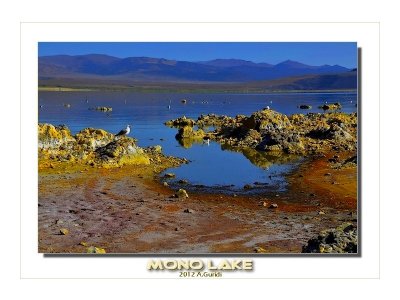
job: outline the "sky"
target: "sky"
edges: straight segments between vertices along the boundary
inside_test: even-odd
[[[326,64],[331,65],[340,65],[349,68],[355,68],[357,65],[357,43],[353,42],[228,42],[117,42],[40,42],[38,46],[39,56],[62,55],[104,54],[121,58],[130,57],[150,57],[186,61],[204,61],[216,59],[230,59],[230,58],[247,60],[259,63],[261,62],[273,64],[276,64],[286,60],[294,60],[305,64],[318,66]]]

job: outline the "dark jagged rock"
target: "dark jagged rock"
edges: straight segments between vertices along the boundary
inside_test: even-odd
[[[341,104],[337,102],[338,103],[329,104],[325,104],[321,106],[317,107],[324,110],[338,110],[342,108]]]
[[[88,109],[93,110],[97,110],[106,112],[107,111],[112,111],[112,107],[108,106],[96,106],[98,107],[90,108]]]
[[[78,144],[83,146],[85,148],[92,149],[90,150],[95,150],[100,147],[104,146],[113,141],[114,137],[114,135],[103,130],[101,129],[87,128],[82,130],[75,135],[75,138]]]
[[[332,229],[321,231],[318,236],[309,240],[307,244],[303,247],[302,252],[305,253],[357,253],[358,238],[357,237],[357,228],[353,224],[349,223],[345,223],[335,229]]]
[[[302,109],[310,109],[313,107],[310,105],[300,105],[299,108]]]
[[[183,127],[187,126],[192,127],[196,125],[196,123],[194,120],[187,118],[184,116],[182,117],[174,120],[170,120],[164,123],[166,126],[175,127]]]
[[[203,139],[203,138],[205,135],[204,131],[200,129],[198,130],[194,130],[193,127],[189,126],[185,126],[180,128],[177,135],[176,136],[177,139]]]
[[[215,131],[206,133],[208,137],[222,144],[226,144],[235,147],[252,148],[259,151],[272,152],[270,153],[280,152],[303,155],[310,154],[316,154],[334,150],[338,151],[343,150],[348,150],[353,151],[357,149],[357,113],[348,114],[335,112],[323,114],[319,113],[299,114],[295,114],[289,117],[285,115],[269,109],[265,109],[257,112],[248,117],[241,115],[234,117],[222,116],[218,116],[214,114],[202,115],[197,120],[197,126],[203,128],[209,126],[213,126]],[[186,137],[200,137],[203,132],[197,135],[195,130],[181,127],[176,138],[182,140]]]
[[[150,164],[150,160],[149,156],[145,153],[143,149],[137,146],[134,139],[127,137],[126,137],[113,141],[104,146],[99,148],[95,150],[96,157],[104,163],[111,164],[123,165],[136,164]]]
[[[154,170],[159,171],[168,167],[175,167],[183,163],[187,163],[187,160],[163,155],[161,146],[155,146],[147,148],[142,148],[136,145],[136,141],[134,138],[126,137],[115,139],[114,135],[101,129],[87,128],[82,130],[73,137],[66,125],[54,126],[50,124],[38,124],[39,167],[47,168],[54,168],[53,162],[67,162],[75,164],[78,163],[82,165],[109,167],[120,167],[124,165],[141,164],[148,165],[152,165]]]

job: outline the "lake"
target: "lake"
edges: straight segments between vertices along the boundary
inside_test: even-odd
[[[95,92],[39,92],[39,123],[49,123],[55,125],[63,124],[67,125],[73,134],[87,127],[101,128],[112,133],[116,133],[128,124],[133,126],[130,136],[138,139],[138,145],[143,147],[155,145],[161,145],[165,154],[189,159],[192,162],[175,169],[166,170],[176,174],[176,178],[170,181],[171,187],[178,186],[177,181],[181,179],[189,180],[188,190],[211,188],[217,191],[234,191],[238,193],[247,193],[243,188],[244,184],[256,184],[262,191],[277,192],[285,190],[287,184],[283,177],[300,163],[303,158],[295,157],[273,157],[266,154],[250,150],[245,153],[239,153],[213,142],[209,144],[196,143],[192,145],[180,145],[175,138],[178,129],[164,126],[165,121],[183,116],[195,119],[200,115],[212,113],[233,116],[240,114],[248,115],[267,106],[274,110],[288,115],[296,113],[324,112],[317,107],[326,103],[340,102],[342,106],[342,112],[357,112],[357,93],[286,93],[264,94],[198,94],[109,92],[97,91]],[[113,112],[104,112],[88,109],[96,106],[109,106],[113,108]],[[305,110],[297,108],[303,104],[311,105],[313,109]],[[188,99],[186,104],[181,103],[181,99]],[[68,103],[70,107],[63,105]]]

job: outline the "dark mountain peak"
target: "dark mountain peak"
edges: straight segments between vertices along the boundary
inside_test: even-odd
[[[265,63],[256,63],[251,61],[239,59],[229,58],[231,59],[216,59],[208,61],[205,61],[197,62],[202,64],[207,65],[218,67],[241,67],[245,66],[256,67],[267,67],[272,66],[272,65]]]
[[[281,68],[279,67],[284,67],[289,68],[287,67],[294,68],[310,68],[311,66],[295,61],[291,60],[286,60],[282,62],[275,65],[275,67]]]
[[[159,64],[174,65],[178,62],[174,60],[170,60],[162,58],[142,57],[126,57],[128,58],[121,59],[121,61],[122,63],[127,62],[135,64]]]
[[[75,56],[77,59],[93,63],[106,64],[107,64],[120,60],[120,58],[115,57],[107,55],[101,54],[88,54],[84,55],[81,55]]]

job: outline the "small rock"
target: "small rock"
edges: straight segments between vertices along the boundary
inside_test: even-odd
[[[233,194],[233,197],[238,197],[238,195],[237,194]]]
[[[325,215],[325,212],[321,211],[320,210],[318,214],[321,215]]]
[[[79,245],[87,247],[89,245],[85,242],[83,241],[79,243]]]
[[[278,204],[274,203],[272,203],[269,207],[269,209],[274,209],[278,208]]]
[[[60,234],[64,235],[68,235],[69,234],[69,230],[65,228],[61,228],[60,230]]]
[[[163,182],[163,186],[168,187],[170,185],[166,182]]]
[[[191,209],[185,209],[184,212],[187,213],[192,213],[195,212]]]
[[[268,206],[268,203],[264,201],[262,204],[265,208],[266,207]]]
[[[188,180],[182,179],[178,181],[178,183],[183,184],[188,184]]]
[[[188,193],[187,194],[186,190],[182,189],[179,189],[177,193],[177,197],[180,198],[189,198]]]
[[[91,253],[100,254],[105,254],[106,252],[106,250],[102,248],[92,246],[88,248],[87,249],[87,253],[93,254]]]
[[[112,107],[104,107],[106,106],[102,107],[98,106],[100,107],[96,107],[95,110],[101,111],[105,112],[112,111]]]
[[[246,184],[246,186],[245,184],[243,188],[246,189],[252,189],[253,188],[250,184]]]
[[[325,173],[324,176],[332,176],[332,174],[330,173]]]
[[[164,177],[169,178],[174,178],[176,175],[173,173],[166,173],[164,176]]]
[[[261,247],[255,247],[254,251],[257,253],[267,253],[267,250]]]

